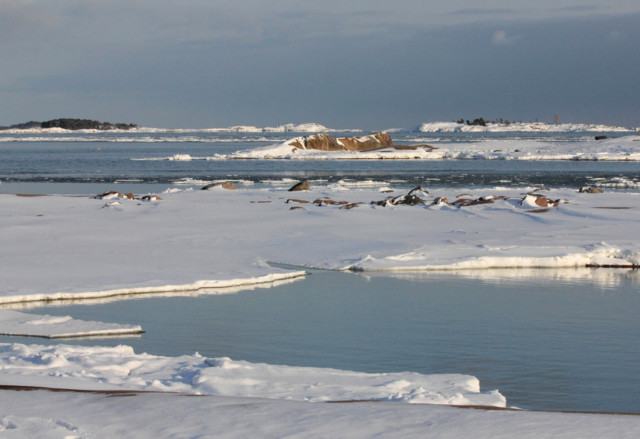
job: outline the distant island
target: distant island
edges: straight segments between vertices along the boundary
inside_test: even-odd
[[[138,124],[132,124],[103,122],[87,119],[65,118],[55,119],[43,122],[33,121],[7,126],[1,126],[0,130],[10,130],[15,129],[19,130],[34,129],[59,128],[69,130],[83,130],[87,129],[92,130],[127,130],[137,128]]]

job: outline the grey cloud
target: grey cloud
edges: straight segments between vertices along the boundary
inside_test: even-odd
[[[512,14],[515,12],[513,8],[468,8],[466,9],[462,9],[449,12],[445,15],[460,16],[502,16]]]
[[[19,10],[13,16],[32,21],[33,32],[11,41],[0,40],[0,55],[5,60],[0,87],[0,121],[17,122],[34,118],[73,116],[134,122],[146,125],[182,127],[243,124],[266,125],[299,121],[314,121],[336,127],[382,128],[409,125],[423,121],[477,117],[531,120],[558,113],[566,120],[613,122],[625,119],[640,126],[637,104],[640,99],[636,85],[640,64],[632,55],[640,45],[639,14],[594,17],[589,19],[513,20],[522,10],[512,7],[513,13],[480,14],[481,18],[446,20],[429,10],[429,3],[400,1],[387,18],[388,2],[350,3],[347,8],[307,7],[297,2],[275,1],[270,12],[263,3],[215,2],[188,2],[190,6],[169,2],[86,2],[85,9],[73,9],[79,1],[63,0],[59,3],[72,10],[55,10],[56,2],[40,2],[53,18],[48,27],[38,27],[39,17],[27,17]],[[463,9],[452,0],[449,12]]]

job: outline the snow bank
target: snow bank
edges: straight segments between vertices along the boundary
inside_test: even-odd
[[[639,226],[640,193],[579,193],[576,187],[541,191],[535,188],[447,189],[415,191],[422,198],[412,206],[392,201],[408,199],[406,189],[382,194],[377,187],[312,187],[311,191],[293,194],[281,188],[202,191],[175,190],[161,195],[164,200],[146,203],[123,199],[105,208],[105,201],[86,197],[21,197],[0,194],[0,296],[4,302],[132,294],[195,294],[226,291],[222,288],[254,288],[260,282],[295,281],[305,271],[274,268],[268,261],[307,267],[360,270],[377,275],[385,271],[397,277],[418,270],[439,270],[473,276],[493,267],[640,266],[640,244],[633,232]],[[69,388],[90,391],[159,391],[128,396],[63,392],[5,392],[8,397],[0,399],[0,432],[9,437],[78,437],[244,436],[455,437],[530,437],[572,435],[582,437],[636,437],[640,424],[638,416],[607,416],[506,411],[492,412],[415,404],[392,404],[387,401],[439,404],[474,404],[504,407],[505,399],[496,391],[481,392],[477,378],[465,375],[378,374],[248,363],[225,358],[209,359],[196,355],[171,358],[138,353],[125,346],[107,348],[0,344],[0,385]],[[33,321],[17,314],[14,327],[77,324],[66,317],[33,316]],[[377,403],[309,404],[305,401],[362,400],[382,401]],[[532,193],[553,201],[551,208],[538,205]]]
[[[281,188],[198,191],[176,190],[161,195],[164,200],[144,203],[126,199],[108,201],[78,197],[21,197],[0,194],[0,235],[4,246],[0,256],[0,303],[49,300],[87,299],[144,294],[171,294],[264,284],[303,277],[305,271],[276,268],[269,263],[311,268],[368,271],[483,269],[501,267],[515,268],[609,266],[627,267],[640,265],[640,244],[629,231],[638,229],[639,193],[579,193],[576,188],[533,192],[534,188],[511,189],[501,188],[466,191],[447,189],[427,194],[415,205],[394,205],[394,200],[406,199],[406,189],[382,194],[375,183],[360,186],[312,187],[311,191],[293,194]],[[552,203],[547,208],[534,203],[531,192]]]
[[[50,339],[59,338],[99,336],[119,336],[143,333],[142,328],[138,325],[134,325],[107,323],[77,320],[69,316],[34,315],[4,309],[0,311],[0,335],[41,337]]]
[[[209,359],[199,355],[174,357],[166,357],[135,353],[128,346],[106,347],[92,347],[61,345],[51,346],[12,344],[0,344],[0,384],[9,385],[28,381],[43,387],[60,388],[73,388],[77,382],[82,390],[91,389],[94,384],[97,390],[138,390],[189,393],[203,395],[238,396],[318,402],[335,401],[370,400],[457,405],[476,405],[505,407],[506,399],[498,391],[480,392],[479,382],[475,377],[457,374],[425,375],[410,372],[371,374],[331,369],[282,366],[235,361],[228,358]]]
[[[292,401],[229,397],[194,397],[163,393],[111,395],[84,393],[33,391],[29,392],[4,392],[11,397],[0,398],[0,433],[9,437],[45,438],[50,439],[108,437],[151,439],[166,437],[194,438],[201,437],[231,438],[250,437],[324,438],[333,437],[366,438],[387,438],[414,437],[443,439],[469,437],[484,439],[509,438],[571,437],[590,438],[616,437],[622,439],[635,438],[640,427],[640,418],[636,416],[624,416],[506,411],[469,410],[443,406],[387,403],[314,404]]]

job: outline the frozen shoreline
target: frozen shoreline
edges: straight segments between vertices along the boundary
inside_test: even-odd
[[[2,237],[5,251],[1,255],[3,287],[0,293],[0,303],[109,297],[118,295],[165,293],[246,286],[302,277],[305,269],[373,271],[458,270],[498,268],[631,267],[640,266],[640,245],[625,231],[637,228],[636,210],[640,209],[640,193],[579,193],[574,188],[532,192],[534,188],[499,188],[464,191],[445,189],[417,193],[422,201],[413,206],[401,204],[408,194],[383,187],[322,187],[305,192],[288,192],[282,188],[226,190],[219,187],[208,191],[172,190],[157,201],[109,200],[62,196],[30,197],[0,195]],[[278,268],[272,264],[285,264],[289,269]]]
[[[580,193],[575,189],[499,188],[466,190],[442,189],[416,192],[423,200],[413,205],[400,204],[409,194],[376,185],[364,187],[311,187],[311,191],[291,193],[279,188],[228,190],[216,187],[206,191],[172,190],[153,201],[54,196],[42,197],[0,196],[0,232],[3,244],[0,262],[3,280],[0,301],[82,298],[92,294],[216,294],[230,288],[251,288],[259,282],[297,281],[305,270],[277,267],[359,270],[376,275],[406,275],[418,269],[481,274],[484,269],[502,267],[638,266],[640,259],[640,244],[629,231],[637,230],[640,193]],[[124,346],[112,348],[2,344],[0,384],[101,390],[154,390],[216,395],[196,399],[168,393],[137,395],[125,398],[91,394],[9,391],[12,398],[0,398],[0,431],[55,437],[84,437],[106,431],[125,436],[153,437],[169,430],[235,437],[247,434],[340,435],[382,436],[413,435],[497,437],[569,433],[580,437],[600,436],[633,437],[640,427],[638,416],[484,411],[397,403],[413,402],[506,406],[505,398],[496,391],[481,392],[477,378],[462,375],[376,374],[255,364],[223,358],[208,359],[195,355],[175,358],[151,356]],[[392,400],[396,403],[317,404],[303,401],[350,400]],[[453,205],[457,199],[468,199],[469,205]],[[62,318],[48,323],[67,323],[73,320]],[[0,319],[7,321],[8,311],[2,310]],[[48,318],[32,316],[41,325]],[[540,206],[538,197],[552,205]],[[117,427],[109,421],[118,416]]]

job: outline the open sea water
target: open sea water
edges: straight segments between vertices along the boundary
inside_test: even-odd
[[[625,412],[640,412],[640,377],[637,372],[640,355],[640,278],[634,270],[601,270],[538,270],[533,273],[514,270],[454,274],[426,273],[375,275],[314,271],[304,280],[229,294],[150,298],[35,308],[32,312],[72,316],[79,319],[138,324],[147,332],[139,337],[67,340],[63,343],[94,345],[128,344],[137,351],[160,355],[200,354],[211,357],[228,356],[236,360],[376,372],[464,373],[479,377],[483,390],[499,389],[511,406],[534,409]],[[267,186],[304,178],[321,184],[339,181],[377,181],[399,186],[524,186],[535,185],[573,187],[596,183],[636,191],[640,175],[640,164],[632,162],[425,161],[297,161],[275,160],[189,161],[149,160],[181,154],[204,157],[280,142],[294,136],[290,133],[259,133],[160,132],[156,133],[0,134],[0,193],[96,194],[110,189],[138,193],[160,192],[171,187],[196,187],[210,181],[233,179],[248,185]],[[470,142],[489,135],[500,139],[576,141],[593,137],[589,134],[459,134],[393,133],[396,143]],[[41,339],[0,337],[1,342],[60,343]]]
[[[0,193],[97,193],[113,187],[122,192],[144,193],[161,191],[171,187],[201,186],[211,181],[232,180],[253,185],[273,185],[284,181],[306,179],[315,185],[340,181],[375,181],[403,187],[422,185],[426,187],[447,186],[473,187],[494,186],[555,186],[576,187],[596,183],[603,185],[640,188],[640,162],[477,160],[436,160],[432,161],[362,160],[353,161],[311,160],[167,160],[177,155],[207,158],[285,141],[301,133],[258,133],[164,132],[77,133],[51,134],[36,133],[16,134],[0,133]],[[396,144],[429,144],[435,146],[443,142],[475,142],[495,139],[504,141],[506,151],[510,141],[531,141],[578,142],[592,139],[597,134],[615,137],[621,133],[432,133],[398,132],[391,134]],[[340,132],[338,136],[359,135],[363,133]]]

